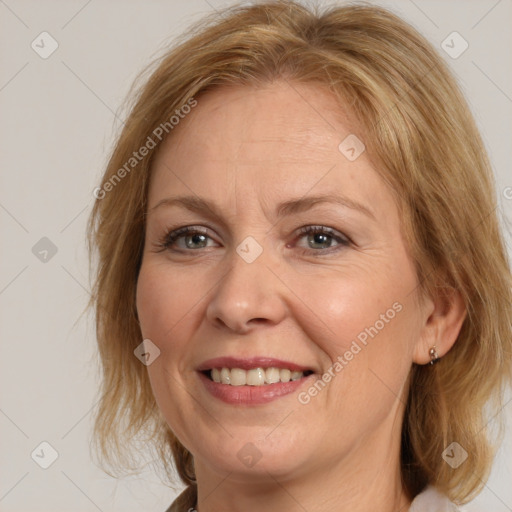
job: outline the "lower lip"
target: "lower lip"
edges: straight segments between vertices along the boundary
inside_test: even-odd
[[[208,391],[215,397],[228,404],[241,405],[253,405],[264,404],[270,402],[294,392],[307,380],[315,376],[313,374],[294,381],[273,383],[259,386],[233,386],[215,382],[199,371],[199,376]]]

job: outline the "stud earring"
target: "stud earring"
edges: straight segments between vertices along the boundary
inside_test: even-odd
[[[431,357],[430,365],[434,365],[436,363],[441,359],[438,354],[434,345],[429,351],[430,359]]]

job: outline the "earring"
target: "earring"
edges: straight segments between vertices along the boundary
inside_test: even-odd
[[[441,359],[438,354],[434,345],[429,351],[430,359],[431,357],[430,365],[434,365],[436,363]]]

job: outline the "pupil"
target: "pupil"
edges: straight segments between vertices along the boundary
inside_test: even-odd
[[[328,244],[328,241],[329,235],[324,234],[320,233],[317,233],[313,235],[313,243],[322,245],[323,244]]]
[[[197,234],[196,234],[189,236],[187,246],[190,247],[194,248],[195,245],[205,241],[204,240],[205,235]]]

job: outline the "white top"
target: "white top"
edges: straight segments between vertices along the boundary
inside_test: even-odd
[[[425,490],[416,496],[411,505],[409,512],[460,512],[459,508],[444,495],[439,492],[432,486],[428,486]]]

